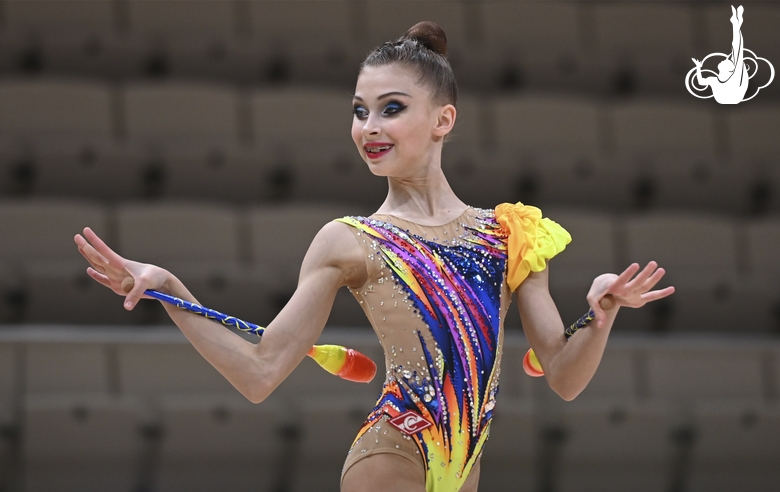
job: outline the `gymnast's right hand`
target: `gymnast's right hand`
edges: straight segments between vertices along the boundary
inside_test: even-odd
[[[87,269],[88,275],[101,284],[107,287],[119,295],[126,296],[124,303],[125,309],[132,310],[141,298],[151,298],[143,294],[145,290],[150,289],[165,291],[165,287],[171,276],[170,272],[154,265],[141,263],[123,258],[106,245],[88,226],[83,232],[83,236],[78,233],[74,238],[80,252],[91,265]]]

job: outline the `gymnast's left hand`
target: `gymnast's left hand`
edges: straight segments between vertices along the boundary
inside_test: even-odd
[[[659,282],[666,272],[663,268],[659,268],[655,261],[650,261],[641,272],[639,263],[633,263],[623,272],[619,275],[611,274],[604,274],[595,278],[587,297],[588,303],[594,312],[597,326],[602,328],[607,316],[605,308],[611,309],[621,306],[636,308],[642,307],[647,303],[669,296],[675,291],[674,287],[670,286],[657,290],[651,290]],[[609,295],[614,302],[612,307],[602,306],[602,300]]]

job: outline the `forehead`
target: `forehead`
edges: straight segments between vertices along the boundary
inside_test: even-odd
[[[374,98],[385,93],[397,91],[404,92],[413,96],[425,94],[425,90],[417,83],[417,75],[411,70],[397,64],[391,64],[373,67],[364,67],[358,77],[356,87],[355,95],[360,97],[365,100],[370,98]]]

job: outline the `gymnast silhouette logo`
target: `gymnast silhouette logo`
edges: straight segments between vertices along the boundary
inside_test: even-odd
[[[421,431],[431,426],[433,424],[423,417],[408,409],[407,411],[389,420],[389,423],[405,434],[407,435],[411,435]]]
[[[736,10],[731,6],[733,16],[730,19],[733,28],[732,51],[728,56],[722,53],[712,53],[700,61],[692,59],[696,66],[687,73],[685,80],[686,87],[690,93],[696,97],[704,99],[714,97],[719,104],[735,104],[752,99],[762,89],[770,84],[774,77],[774,68],[770,62],[744,47],[744,42],[741,31],[744,8],[740,5]],[[759,60],[765,62],[769,68],[770,73],[769,80],[763,85],[757,88],[753,94],[745,98],[750,79],[758,73]],[[711,57],[720,57],[724,59],[717,64],[719,73],[706,69],[702,69],[702,65]],[[712,95],[702,96],[693,91],[706,92],[708,86],[712,89]],[[703,77],[702,72],[717,76]]]

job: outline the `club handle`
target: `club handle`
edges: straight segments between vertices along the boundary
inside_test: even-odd
[[[151,289],[146,289],[144,294],[161,301],[166,302],[191,312],[219,322],[226,326],[234,327],[242,331],[260,336],[264,333],[265,327],[260,326],[197,304]]]

